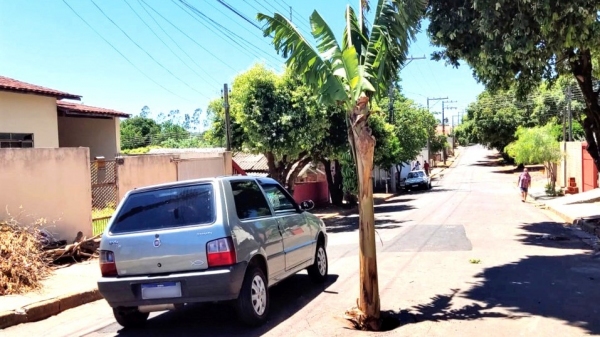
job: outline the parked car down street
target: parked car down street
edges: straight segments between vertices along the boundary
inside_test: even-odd
[[[177,309],[189,303],[232,301],[242,322],[250,325],[260,325],[266,321],[269,310],[269,287],[306,268],[312,281],[325,282],[328,273],[327,236],[323,221],[306,211],[314,207],[312,200],[297,204],[287,191],[273,179],[234,176],[178,182],[135,189],[129,192],[120,203],[102,238],[100,264],[102,275],[98,282],[99,291],[110,305],[118,323],[126,328],[144,324],[150,312]]]
[[[427,189],[431,189],[431,183],[430,179],[427,175],[424,170],[416,170],[408,173],[407,177],[404,183],[405,190]]]

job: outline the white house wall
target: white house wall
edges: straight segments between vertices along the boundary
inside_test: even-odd
[[[56,98],[29,94],[16,93],[0,91],[0,133],[29,133],[33,134],[34,148],[55,148],[59,146],[57,118]]]

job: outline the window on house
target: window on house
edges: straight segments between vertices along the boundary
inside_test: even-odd
[[[33,140],[33,134],[29,133],[0,133],[0,148],[33,148],[34,141]]]

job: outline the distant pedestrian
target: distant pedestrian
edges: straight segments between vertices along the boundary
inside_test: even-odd
[[[420,163],[421,162],[417,161],[413,169],[414,171],[419,170],[420,170]]]
[[[424,169],[425,172],[428,177],[429,175],[429,168],[430,166],[428,162],[426,160],[423,165]]]
[[[530,188],[531,181],[531,177],[528,172],[528,168],[524,168],[523,172],[519,175],[518,183],[518,187],[521,189],[522,202],[525,202],[527,197],[528,191],[529,186]]]

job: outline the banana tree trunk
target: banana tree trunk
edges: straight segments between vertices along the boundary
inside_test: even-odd
[[[376,331],[380,329],[380,302],[378,284],[378,277],[374,220],[373,187],[371,177],[373,166],[375,140],[368,125],[368,99],[359,99],[359,101],[353,112],[351,119],[352,123],[353,145],[357,166],[359,193],[359,248],[360,272],[358,308],[347,313],[351,321],[360,329]]]

